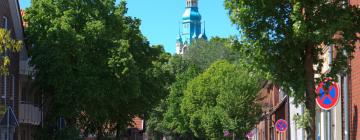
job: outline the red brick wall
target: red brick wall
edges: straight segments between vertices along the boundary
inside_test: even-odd
[[[140,130],[143,130],[143,120],[141,118],[137,117],[135,117],[134,119],[133,117],[134,127],[132,128],[136,128]]]
[[[267,138],[267,133],[265,132],[267,132],[266,128],[267,130],[266,124],[267,126],[267,120],[265,119],[261,121],[257,124],[256,128],[257,126],[258,139],[263,140],[261,139]]]
[[[349,98],[350,102],[350,109],[349,107],[350,115],[350,134],[351,139],[360,139],[360,131],[358,127],[360,123],[359,120],[359,116],[360,98],[360,49],[358,44],[356,50],[354,54],[354,59],[351,60],[351,69],[350,82],[349,80],[350,86],[350,94]]]
[[[276,121],[279,119],[284,119],[288,121],[288,117],[289,107],[288,101],[287,97],[283,103],[279,99],[279,88],[276,86],[272,84],[268,85],[270,86],[266,86],[260,91],[259,100],[261,101],[257,102],[262,106],[262,110],[264,114],[267,113],[260,121],[256,126],[258,130],[258,136],[261,140],[264,138],[268,140],[272,137],[276,139],[280,138],[280,134],[276,131],[274,126]],[[282,139],[287,139],[289,135],[288,135],[290,131],[287,131],[287,133],[282,134]],[[268,114],[271,113],[273,114]]]
[[[274,107],[275,106],[279,104],[280,103],[278,89],[276,86],[273,86],[272,93],[272,98]]]
[[[350,131],[350,138],[351,140],[360,139],[360,132],[359,123],[360,125],[359,118],[360,96],[360,44],[358,43],[356,47],[354,55],[354,59],[351,60],[351,73],[349,81],[350,86],[349,91],[350,89],[350,94],[349,98],[350,102],[349,101],[350,109],[349,107]],[[350,0],[350,4],[355,5],[360,5],[360,0]]]
[[[274,126],[274,133],[273,131],[275,138],[276,139],[280,139],[280,136],[282,137],[281,139],[283,140],[287,139],[288,135],[291,132],[289,131],[288,131],[284,133],[280,134],[280,133],[276,131],[275,125],[276,121],[280,120],[278,119],[283,119],[287,121],[288,123],[289,121],[288,115],[289,109],[288,111],[289,104],[287,103],[288,99],[286,98],[283,104],[280,105],[280,102],[276,105],[279,105],[277,109],[272,116],[272,118],[273,122],[274,122],[272,126]],[[276,93],[277,96],[278,94],[278,92],[274,92]]]
[[[355,5],[360,5],[360,0],[349,0],[350,4]]]

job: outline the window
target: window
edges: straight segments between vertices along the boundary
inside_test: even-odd
[[[21,103],[26,103],[28,99],[26,91],[28,89],[24,87],[22,87],[21,96]]]
[[[2,22],[2,26],[4,29],[8,29],[8,20],[6,16],[3,16]]]
[[[280,87],[279,92],[279,102],[283,102],[282,101],[286,96],[286,94]]]
[[[189,28],[189,23],[184,23],[184,28]]]

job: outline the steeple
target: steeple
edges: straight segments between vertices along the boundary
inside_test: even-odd
[[[203,30],[202,34],[200,34],[198,38],[201,39],[207,40],[206,32],[205,29],[206,29],[205,26],[205,20],[204,22]]]
[[[204,32],[202,35],[201,18],[202,18],[199,12],[198,4],[198,0],[184,0],[186,1],[186,5],[185,10],[182,17],[182,27],[181,32],[178,36],[176,42],[176,53],[179,54],[184,54],[189,46],[191,46],[193,40],[200,38],[205,39],[206,41],[207,38]]]
[[[205,23],[205,22],[204,20],[203,32],[204,35],[205,33],[205,28],[206,30],[205,26],[206,28]]]
[[[182,43],[182,39],[180,30],[180,26],[179,29],[178,35],[176,41],[180,43]]]
[[[198,0],[186,0],[186,6],[185,11],[182,18],[182,22],[183,26],[182,33],[183,40],[185,43],[185,41],[191,44],[193,38],[198,38],[198,37],[201,33],[201,16],[198,10]]]
[[[192,42],[193,40],[193,39],[197,39],[197,35],[195,31],[192,36]],[[197,30],[196,27],[198,26],[194,26],[194,30],[196,31]]]
[[[176,53],[179,54],[183,54],[183,48],[184,44],[181,36],[180,28],[179,26],[179,31],[178,35],[176,39]]]
[[[198,5],[198,0],[186,0],[186,6],[189,7],[197,7]]]

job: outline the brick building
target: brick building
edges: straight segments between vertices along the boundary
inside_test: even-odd
[[[0,93],[1,97],[0,102],[0,111],[1,109],[0,118],[2,119],[6,117],[11,117],[15,118],[11,121],[7,120],[0,124],[0,140],[8,138],[12,139],[16,138],[14,129],[18,127],[17,117],[19,113],[18,105],[19,93],[19,53],[8,52],[4,51],[6,52],[0,55],[5,55],[9,56],[11,62],[9,68],[9,75],[2,75],[0,79]],[[23,40],[23,30],[21,22],[21,17],[19,13],[19,6],[17,1],[11,0],[0,0],[0,27],[7,30],[11,32],[11,38],[18,40]],[[5,113],[5,111],[9,112],[11,110],[15,110],[11,114]]]
[[[127,137],[126,135],[127,140],[143,140],[144,138],[144,120],[138,117],[134,117],[136,118],[133,118],[133,125],[128,127],[127,130]]]
[[[339,79],[338,84],[340,95],[339,103],[330,111],[325,111],[316,106],[316,139],[319,140],[355,140],[360,139],[359,117],[360,97],[360,41],[358,41],[354,53],[354,59],[350,59],[351,70],[350,74],[342,73],[337,74]],[[253,131],[256,135],[251,139],[256,140],[275,140],[279,139],[277,133],[273,129],[275,121],[279,118],[284,118],[284,115],[289,124],[289,129],[285,137],[282,137],[282,140],[306,140],[306,134],[304,130],[296,128],[296,123],[293,119],[295,115],[303,113],[303,109],[295,106],[292,103],[292,98],[287,99],[287,97],[282,100],[278,97],[282,95],[278,87],[273,85],[265,85],[260,93],[260,99],[263,99],[260,103],[263,107],[263,114],[262,118]],[[321,56],[324,60],[324,65],[322,69],[322,73],[326,73],[329,72],[333,57],[335,57],[334,46],[322,46],[323,50],[323,55]],[[360,6],[360,0],[349,0],[350,4]],[[329,127],[331,132],[327,132]],[[357,35],[360,39],[360,34]]]
[[[256,126],[255,130],[252,131],[256,133],[253,139],[260,140],[271,140],[280,139],[284,140],[289,139],[290,135],[289,131],[283,133],[279,133],[276,129],[275,126],[275,122],[280,119],[285,119],[283,120],[289,121],[290,117],[289,112],[289,99],[287,95],[277,86],[270,82],[265,82],[267,83],[264,83],[263,87],[259,93],[258,102],[262,107],[262,111],[263,113],[260,121]]]
[[[349,114],[347,114],[350,122],[349,126],[350,140],[360,139],[359,117],[360,97],[360,43],[358,40],[355,50],[354,55],[354,59],[352,59],[350,63],[351,65],[351,73],[348,80],[349,80],[349,106]],[[360,7],[360,0],[350,0],[351,5],[359,5]]]
[[[28,64],[29,60],[27,53],[27,48],[23,47],[19,53],[15,53],[9,52],[4,54],[9,56],[11,63],[9,67],[9,75],[5,76],[1,76],[0,81],[0,93],[1,97],[0,102],[0,119],[4,117],[5,106],[9,106],[14,110],[14,114],[17,125],[15,126],[15,130],[14,134],[10,134],[10,140],[14,139],[23,140],[33,140],[33,134],[36,129],[33,129],[40,125],[41,121],[41,117],[40,100],[38,95],[36,95],[36,89],[33,87],[32,82],[30,75],[31,73],[31,69]],[[22,14],[20,10],[18,0],[0,0],[0,28],[4,28],[10,31],[12,39],[20,40],[24,39],[23,25],[22,18]],[[0,125],[0,140],[5,139],[6,132],[9,128],[2,129],[1,124]],[[5,129],[5,135],[3,132]]]
[[[352,60],[351,61],[351,67],[352,69],[349,81],[350,85],[349,104],[349,109],[350,113],[348,114],[350,118],[350,136],[351,138],[349,139],[360,139],[360,131],[358,127],[360,123],[358,119],[359,119],[360,96],[360,64],[360,52],[359,48],[357,48],[355,53],[354,54],[355,58]]]

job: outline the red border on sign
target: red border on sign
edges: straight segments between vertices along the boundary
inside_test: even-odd
[[[286,132],[289,126],[288,125],[287,121],[282,119],[280,119],[276,121],[275,126],[276,130],[280,132]],[[284,130],[279,130],[277,126],[279,122],[280,123],[281,122],[285,123],[286,127]]]
[[[340,95],[339,90],[337,83],[333,82],[332,81],[332,85],[331,85],[328,90],[332,90],[332,88],[335,88],[335,96],[333,99],[329,94],[324,96],[326,96],[332,98],[332,100],[335,100],[335,102],[332,102],[332,103],[328,105],[321,103],[323,101],[319,98],[322,96],[317,96],[316,98],[316,102],[319,107],[324,110],[330,110],[335,106],[336,106],[339,100]],[[322,82],[317,86],[316,90],[316,94],[319,94],[320,93],[320,89],[322,89],[324,84],[324,82]]]

